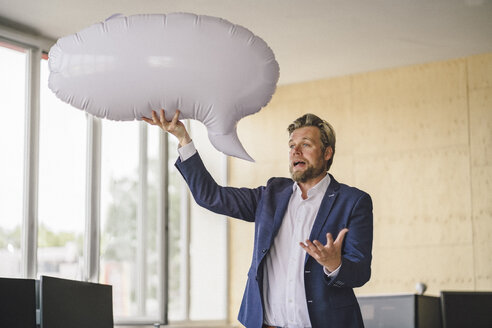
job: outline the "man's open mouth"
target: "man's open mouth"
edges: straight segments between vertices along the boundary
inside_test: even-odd
[[[294,161],[293,164],[294,168],[295,167],[299,165],[305,165],[305,162],[303,161]]]

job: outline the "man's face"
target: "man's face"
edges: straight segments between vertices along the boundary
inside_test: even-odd
[[[323,153],[319,129],[317,127],[307,126],[294,130],[290,136],[289,145],[290,150],[289,155],[289,168],[292,178],[294,181],[303,183],[318,178],[326,172],[326,161],[331,157],[332,153],[331,147],[326,148]]]

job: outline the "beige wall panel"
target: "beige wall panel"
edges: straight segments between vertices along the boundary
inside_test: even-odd
[[[471,202],[469,183],[469,155],[466,147],[461,146],[454,148],[433,149],[408,152],[361,156],[356,159],[355,169],[357,176],[357,186],[371,194],[374,203],[375,237],[374,243],[376,247],[421,245],[458,244],[472,243]]]
[[[472,189],[473,199],[473,214],[474,236],[474,254],[475,262],[476,288],[479,290],[492,290],[492,164],[491,166],[475,167],[472,171],[473,191]]]
[[[492,172],[492,54],[468,57],[469,102],[470,112],[470,138],[472,179],[471,180],[473,198],[472,199],[473,209],[472,209],[474,229],[474,249],[475,267],[476,289],[481,290],[492,290]]]
[[[429,64],[376,72],[353,76],[353,114],[356,119],[353,125],[358,133],[355,142],[355,153],[360,154],[410,150],[414,149],[462,145],[466,145],[468,141],[468,131],[466,88],[466,60],[456,60],[448,62]]]
[[[327,98],[347,92],[350,85],[350,77],[340,77],[338,78],[311,81],[309,82],[292,84],[279,86],[276,92],[275,96],[283,100],[288,103],[292,100],[298,99],[302,100],[316,98]]]
[[[374,254],[371,280],[364,286],[356,290],[357,294],[415,293],[416,282],[424,282],[428,287],[427,294],[438,295],[441,290],[474,290],[472,245],[449,245],[432,247],[424,246],[379,248]]]
[[[354,186],[355,185],[354,166],[354,159],[353,155],[336,154],[334,161],[330,170],[330,172],[335,178],[339,182]]]
[[[478,243],[489,242],[492,246],[492,166],[486,166],[482,167],[473,168],[472,175],[473,187],[472,191],[473,199],[473,213],[474,235],[474,240]],[[492,273],[492,261],[490,268]]]
[[[492,87],[480,89],[470,90],[469,94],[470,118],[470,137],[472,157],[472,165],[477,166],[492,165]]]
[[[469,79],[468,81],[469,85],[469,89],[473,90],[477,89],[486,88],[492,88],[492,53],[490,54],[485,54],[473,56],[467,58]]]
[[[492,261],[492,245],[490,240],[485,242],[478,242],[474,244],[474,253],[476,265],[475,266],[475,279],[476,283],[475,288],[477,290],[488,291],[492,291],[492,269],[491,265]]]

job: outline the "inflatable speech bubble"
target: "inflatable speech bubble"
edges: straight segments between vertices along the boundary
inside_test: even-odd
[[[62,100],[95,116],[115,120],[139,120],[143,117],[151,117],[151,110],[165,109],[167,120],[171,119],[178,108],[181,112],[181,118],[199,120],[207,127],[209,138],[215,148],[229,155],[252,161],[237,137],[236,126],[239,119],[257,112],[269,102],[275,90],[279,75],[279,67],[272,51],[264,41],[245,28],[219,18],[183,13],[170,14],[136,15],[126,17],[119,15],[91,26],[75,34],[61,38],[51,49],[49,55],[49,88]]]

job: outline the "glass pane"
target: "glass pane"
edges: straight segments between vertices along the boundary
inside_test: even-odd
[[[69,105],[58,99],[48,87],[49,68],[47,60],[41,60],[40,104],[39,187],[38,255],[38,276],[43,275],[56,276],[71,279],[82,279],[83,261],[83,237],[85,222],[85,195],[86,119],[84,112]]]
[[[147,265],[146,272],[146,281],[147,285],[146,289],[145,308],[146,313],[153,317],[158,315],[160,311],[159,298],[159,293],[161,282],[159,279],[159,267],[162,261],[158,253],[158,246],[161,236],[158,235],[158,206],[160,201],[159,196],[159,188],[161,165],[159,162],[159,128],[147,128],[148,138],[148,169],[147,214],[146,243],[145,245]]]
[[[137,236],[138,173],[139,155],[138,143],[139,139],[139,125],[135,122],[118,122],[103,120],[102,125],[101,209],[100,282],[113,285],[113,307],[115,316],[128,316],[137,314],[136,292],[137,270],[136,264]]]
[[[226,319],[226,294],[227,278],[226,257],[227,242],[226,217],[215,214],[198,206],[194,200],[191,200],[191,218],[190,271],[190,320],[221,320]],[[220,184],[224,184],[223,177],[226,169],[224,163],[224,155],[216,150],[211,144],[208,139],[206,128],[199,121],[190,120],[191,126],[191,134],[195,144],[207,168],[216,181]]]
[[[12,113],[16,113],[14,117],[0,120],[0,152],[2,156],[0,164],[0,276],[7,277],[21,277],[21,252],[20,248],[21,238],[23,191],[23,165],[24,147],[25,97],[26,54],[20,49],[9,49],[7,44],[0,43],[0,108],[7,110]]]
[[[169,175],[168,193],[169,203],[169,265],[168,290],[169,299],[168,306],[168,317],[169,321],[185,320],[185,303],[184,293],[186,293],[185,286],[186,273],[183,271],[185,267],[182,262],[181,235],[181,225],[182,203],[185,199],[182,197],[183,193],[187,188],[180,174],[174,166],[175,161],[178,157],[177,146],[177,139],[173,136],[169,134],[168,141],[168,145],[169,163],[168,161]]]

